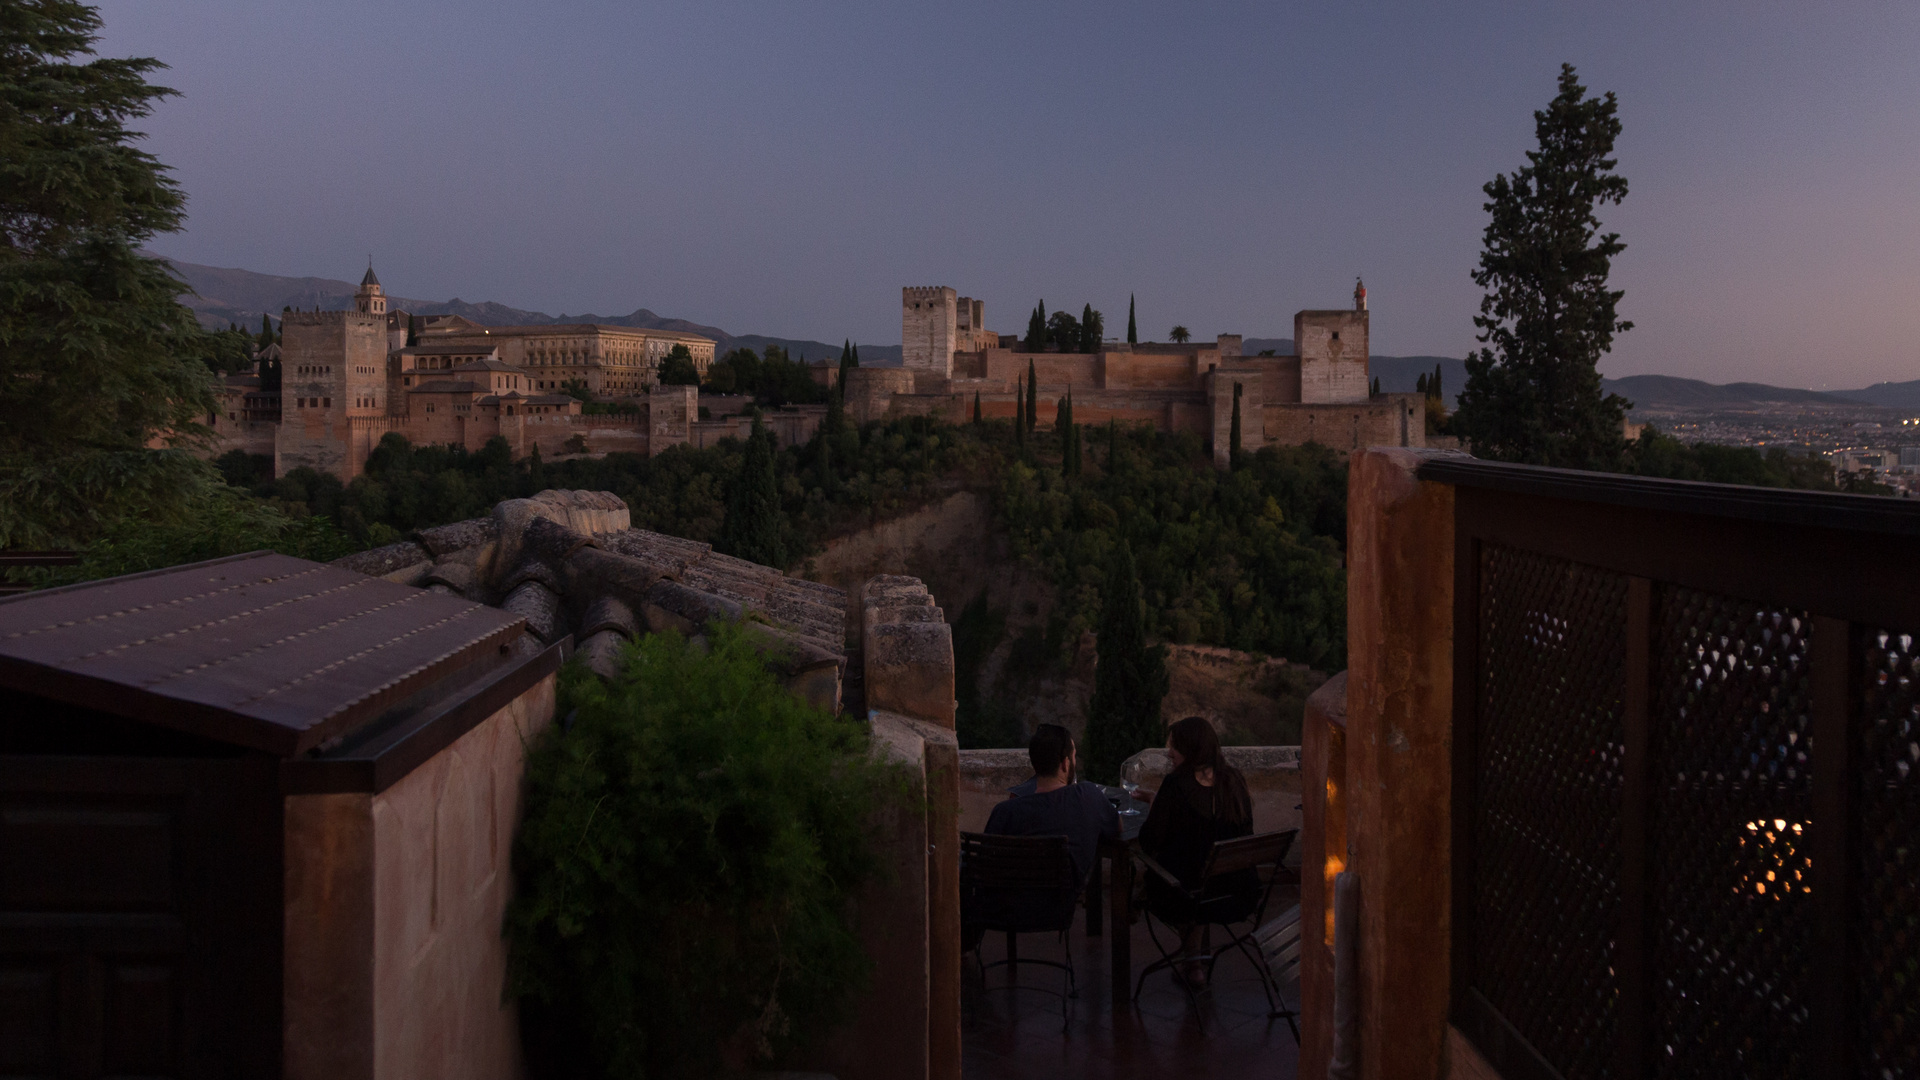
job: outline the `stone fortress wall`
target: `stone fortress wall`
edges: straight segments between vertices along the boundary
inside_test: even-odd
[[[849,371],[845,402],[851,416],[863,423],[894,416],[927,415],[961,423],[972,417],[976,399],[984,418],[1013,418],[1030,369],[1038,385],[1038,421],[1051,426],[1061,397],[1071,392],[1078,424],[1135,423],[1205,435],[1218,465],[1228,462],[1235,387],[1239,389],[1243,449],[1317,442],[1344,453],[1370,445],[1425,446],[1424,405],[1418,394],[1370,395],[1369,320],[1364,287],[1357,284],[1353,309],[1300,311],[1294,316],[1295,356],[1244,356],[1240,335],[1220,335],[1210,344],[1109,343],[1098,353],[1032,353],[1000,346],[998,336],[984,331],[982,306],[945,287],[907,287],[902,291],[903,365],[898,368],[860,368]],[[960,330],[959,310],[968,306],[972,349]]]
[[[385,434],[397,432],[417,444],[454,445],[477,451],[494,437],[504,438],[517,458],[538,450],[543,457],[614,452],[654,453],[675,445],[712,446],[727,437],[744,437],[752,426],[746,416],[701,420],[697,387],[656,385],[657,367],[675,345],[687,345],[701,373],[713,362],[715,342],[697,335],[592,324],[485,328],[456,317],[421,318],[387,310],[385,293],[370,268],[349,311],[286,311],[282,317],[282,385],[277,412],[264,407],[258,376],[230,376],[212,421],[216,455],[235,449],[273,457],[276,476],[304,466],[352,481]],[[762,420],[785,446],[809,441],[824,418],[825,406],[801,406],[769,411]],[[635,412],[585,416],[579,401],[559,391],[563,381],[584,381],[595,395],[624,400]]]

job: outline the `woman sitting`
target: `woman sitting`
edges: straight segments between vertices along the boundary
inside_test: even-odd
[[[1252,834],[1251,797],[1243,774],[1223,760],[1217,733],[1207,719],[1195,716],[1175,722],[1169,729],[1168,749],[1173,769],[1157,792],[1139,791],[1151,804],[1139,835],[1140,848],[1191,891],[1198,886],[1213,843]],[[1153,913],[1182,934],[1182,954],[1199,958],[1205,954],[1204,930],[1195,899],[1151,872],[1145,876],[1146,901]],[[1232,921],[1250,914],[1257,903],[1260,886],[1256,872],[1251,868],[1212,881],[1203,897],[1208,921]],[[1182,975],[1196,986],[1205,984],[1207,966],[1198,959],[1181,966]]]

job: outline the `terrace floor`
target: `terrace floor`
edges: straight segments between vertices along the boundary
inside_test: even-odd
[[[1286,1019],[1267,1020],[1268,1004],[1249,961],[1237,954],[1219,960],[1211,993],[1202,996],[1202,1014],[1198,1017],[1170,974],[1155,972],[1137,1002],[1115,1014],[1110,991],[1108,938],[1086,936],[1083,910],[1068,938],[1080,993],[1071,1003],[1069,1030],[1062,1032],[1059,998],[1030,990],[1005,991],[1007,968],[987,971],[990,989],[983,993],[979,971],[971,955],[965,958],[963,984],[963,1076],[969,1080],[1153,1078],[1199,1077],[1294,1078],[1298,1051]],[[1023,935],[1019,942],[1020,957],[1059,960],[1059,945],[1043,935]],[[1142,921],[1132,927],[1134,976],[1158,955]],[[1055,968],[1021,965],[1019,985],[1059,989],[1062,974]],[[981,951],[986,963],[1005,958],[1005,934],[988,934]],[[1298,985],[1284,988],[1288,1005],[1298,1008]]]

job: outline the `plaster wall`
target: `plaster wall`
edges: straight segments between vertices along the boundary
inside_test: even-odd
[[[384,791],[286,797],[285,1072],[287,1080],[393,1080],[429,1076],[513,1080],[523,1074],[516,1011],[503,1001],[507,953],[500,929],[511,887],[510,851],[520,814],[525,745],[552,721],[556,677],[550,675]]]

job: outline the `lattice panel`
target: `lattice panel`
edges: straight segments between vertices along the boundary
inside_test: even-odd
[[[1879,1080],[1920,1079],[1920,644],[1912,634],[1881,631],[1864,635],[1861,712],[1856,725],[1855,849],[1857,858],[1854,972],[1858,1037],[1856,1048],[1858,1075]]]
[[[1804,612],[1774,610],[1740,600],[1674,587],[1661,587],[1655,600],[1649,766],[1654,802],[1650,831],[1652,1068],[1661,1077],[1794,1077],[1807,1075],[1811,1063],[1806,1052],[1813,911],[1809,894],[1811,819],[1810,623]]]
[[[1614,1057],[1616,988],[1610,967],[1618,902],[1620,769],[1624,740],[1621,700],[1625,665],[1626,577],[1594,568],[1488,544],[1481,559],[1479,708],[1476,759],[1474,965],[1476,989],[1569,1080],[1610,1076]]]

